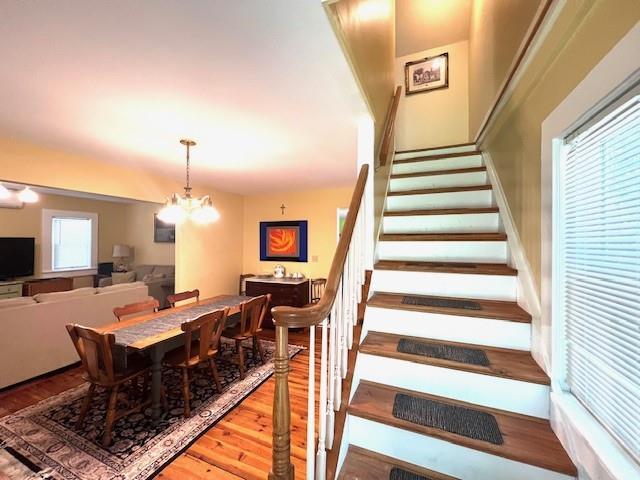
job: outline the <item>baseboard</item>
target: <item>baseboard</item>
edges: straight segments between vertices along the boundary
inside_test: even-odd
[[[501,222],[507,235],[509,265],[518,270],[518,284],[517,303],[532,315],[532,355],[536,361],[546,373],[550,372],[550,361],[544,357],[539,343],[541,323],[541,306],[540,297],[530,264],[526,256],[498,175],[491,156],[488,152],[482,152],[482,156],[500,213]]]

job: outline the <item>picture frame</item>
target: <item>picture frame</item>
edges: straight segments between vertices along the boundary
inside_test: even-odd
[[[175,225],[166,223],[158,218],[157,214],[154,214],[154,243],[175,243]]]
[[[260,261],[275,261],[308,262],[308,224],[306,220],[299,221],[264,221],[259,223],[260,235]]]
[[[439,55],[416,60],[405,64],[405,95],[409,95],[441,89],[448,88],[449,84],[448,57],[448,53],[446,52]]]

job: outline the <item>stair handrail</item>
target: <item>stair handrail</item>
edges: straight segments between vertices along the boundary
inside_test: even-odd
[[[273,451],[272,468],[268,480],[294,480],[294,467],[291,461],[290,450],[291,410],[288,383],[289,362],[288,345],[288,328],[310,328],[310,379],[309,400],[310,420],[308,426],[308,443],[314,443],[313,431],[309,434],[309,425],[313,430],[314,379],[315,326],[322,324],[323,330],[321,387],[320,406],[326,399],[326,392],[321,389],[329,380],[325,374],[327,370],[326,356],[328,335],[342,335],[343,344],[350,331],[348,322],[354,323],[354,315],[357,321],[357,304],[360,300],[359,288],[364,282],[364,249],[361,244],[364,234],[363,198],[369,170],[369,164],[361,167],[351,200],[346,218],[332,262],[324,292],[318,303],[305,307],[278,306],[271,310],[275,325],[276,350],[274,355],[275,385],[273,408]],[[325,443],[330,449],[334,433],[321,422],[319,428],[319,455],[323,457]],[[339,354],[337,349],[330,360],[329,367],[333,367],[331,361],[336,360],[342,371],[342,379],[346,374],[346,361],[334,358]],[[319,467],[312,478],[323,478],[323,467]],[[329,349],[334,347],[338,337],[332,337]],[[327,333],[329,316],[331,320],[331,333]],[[336,382],[336,386],[328,385],[329,390],[340,389]],[[324,421],[324,409],[320,408],[320,417]],[[314,465],[316,461],[308,456],[307,461]],[[339,397],[337,393],[328,400],[333,403],[335,397]],[[335,404],[339,406],[339,399],[335,398]],[[350,317],[341,324],[343,317]],[[353,340],[350,336],[348,348]],[[346,353],[339,353],[346,358]],[[333,411],[327,414],[332,417]]]
[[[385,122],[384,132],[381,141],[381,146],[379,152],[379,167],[385,166],[390,156],[394,137],[396,117],[402,90],[402,86],[398,85],[392,98]]]

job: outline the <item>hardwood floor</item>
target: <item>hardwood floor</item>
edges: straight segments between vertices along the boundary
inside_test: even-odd
[[[174,480],[197,479],[249,479],[264,480],[268,475],[271,465],[272,405],[274,382],[273,376],[257,389],[162,471],[157,478]],[[290,363],[290,386],[292,430],[291,434],[293,462],[296,470],[296,478],[303,478],[306,466],[306,430],[309,350],[303,350]],[[37,380],[0,393],[0,416],[5,416],[82,383],[82,369],[78,367],[44,379]],[[295,332],[291,331],[288,343],[308,347],[308,332]],[[316,349],[316,378],[319,378],[320,343]],[[264,338],[273,339],[273,330],[262,333]],[[319,397],[316,390],[316,402]],[[344,401],[343,410],[347,407]]]

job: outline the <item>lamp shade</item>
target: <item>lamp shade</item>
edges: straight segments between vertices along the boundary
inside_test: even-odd
[[[131,248],[127,245],[116,244],[113,248],[113,252],[112,256],[116,258],[120,258],[129,257],[131,254]]]

